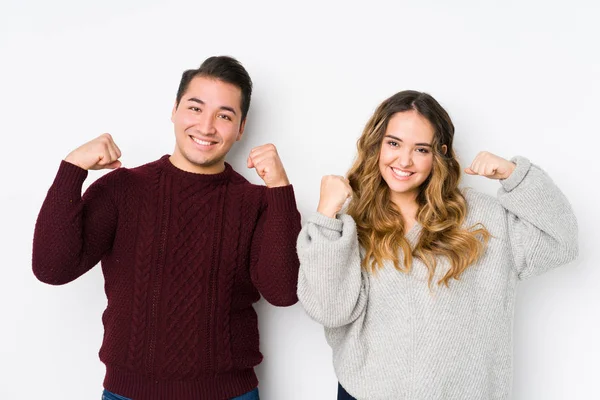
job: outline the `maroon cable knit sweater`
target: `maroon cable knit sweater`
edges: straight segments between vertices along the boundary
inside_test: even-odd
[[[270,188],[250,184],[227,164],[224,172],[213,175],[192,174],[178,169],[166,157],[134,169],[121,168],[105,175],[92,184],[82,198],[81,192],[87,171],[63,161],[41,209],[36,226],[33,245],[33,272],[40,281],[55,285],[65,284],[77,278],[101,261],[108,304],[103,316],[104,338],[99,354],[107,369],[104,385],[109,391],[138,400],[173,400],[228,399],[252,390],[258,383],[253,367],[261,362],[257,317],[252,305],[262,296],[273,305],[286,306],[297,303],[296,290],[299,264],[294,246],[301,227],[292,187]]]

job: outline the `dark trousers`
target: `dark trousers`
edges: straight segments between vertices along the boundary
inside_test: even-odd
[[[338,382],[338,391],[337,400],[357,400],[352,396],[351,396]]]

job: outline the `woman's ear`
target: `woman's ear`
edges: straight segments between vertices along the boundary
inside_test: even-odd
[[[444,155],[448,154],[447,153],[447,149],[448,151],[447,145],[442,145],[441,149]]]

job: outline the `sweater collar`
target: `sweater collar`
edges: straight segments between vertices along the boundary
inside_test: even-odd
[[[173,165],[169,159],[170,155],[166,154],[159,159],[159,164],[165,172],[174,176],[184,179],[194,180],[200,182],[216,182],[225,181],[231,178],[233,171],[231,165],[226,162],[224,171],[216,174],[206,174],[194,173],[182,170]]]

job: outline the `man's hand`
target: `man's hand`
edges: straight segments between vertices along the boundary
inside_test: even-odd
[[[64,160],[85,170],[114,169],[121,167],[121,162],[118,160],[121,156],[121,152],[113,140],[110,134],[106,133],[88,142],[71,152]]]
[[[248,168],[255,168],[256,172],[269,188],[285,186],[290,184],[276,148],[273,144],[266,144],[252,149],[247,160],[247,164]]]

